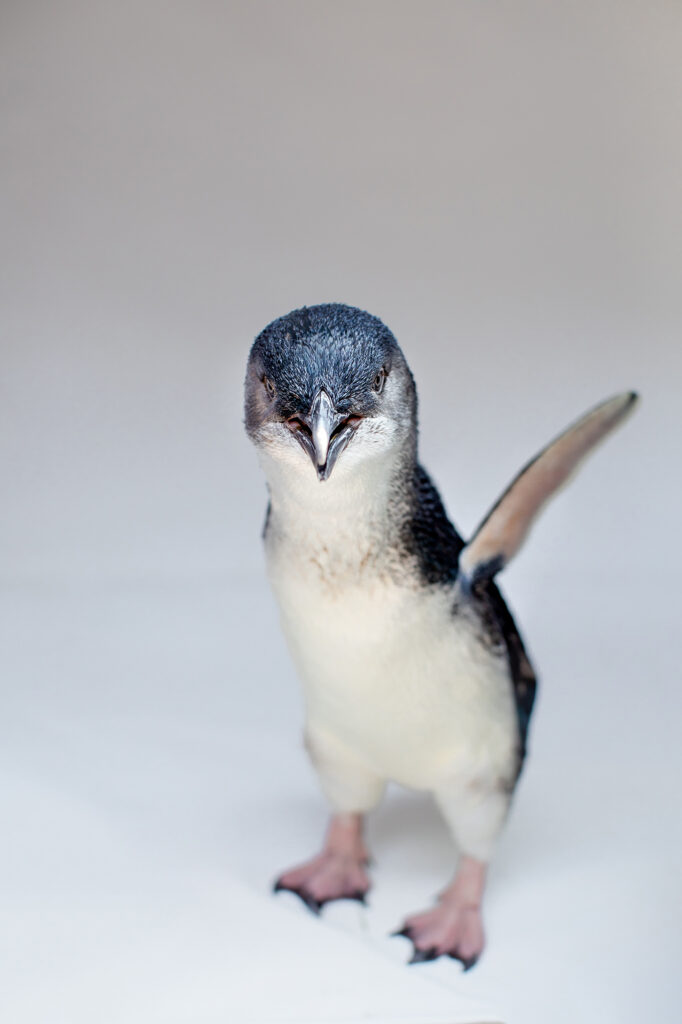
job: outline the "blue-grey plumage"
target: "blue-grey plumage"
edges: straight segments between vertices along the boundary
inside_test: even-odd
[[[334,815],[321,855],[280,877],[277,887],[293,889],[313,908],[335,898],[357,898],[369,889],[361,831],[363,814],[378,802],[388,779],[434,794],[461,852],[457,872],[435,908],[409,919],[403,932],[413,941],[416,961],[447,953],[471,967],[483,948],[481,905],[486,866],[503,823],[523,761],[536,683],[521,637],[492,578],[518,550],[540,508],[592,447],[623,418],[635,398],[618,397],[592,411],[549,446],[520,473],[466,546],[449,520],[437,492],[417,457],[417,399],[413,376],[393,335],[378,318],[348,306],[329,304],[297,310],[271,323],[253,343],[246,375],[246,429],[258,450],[271,493],[265,536],[269,575],[279,603],[284,629],[305,690],[306,743]]]

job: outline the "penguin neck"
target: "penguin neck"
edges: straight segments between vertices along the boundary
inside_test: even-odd
[[[328,480],[320,483],[312,466],[301,462],[296,468],[265,455],[262,459],[270,494],[270,509],[266,539],[267,546],[286,546],[307,560],[319,557],[352,566],[354,562],[365,564],[370,553],[372,562],[380,561],[399,545],[402,529],[411,509],[411,489],[415,460],[413,449],[406,446],[344,466],[341,460]]]

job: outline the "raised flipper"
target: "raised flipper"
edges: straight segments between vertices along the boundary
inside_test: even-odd
[[[635,406],[639,396],[633,392],[626,392],[601,403],[572,425],[553,441],[522,469],[485,518],[466,547],[462,550],[459,561],[459,578],[466,590],[481,580],[491,578],[505,566],[521,547],[534,521],[545,504],[566,482],[582,461],[601,440],[625,419]]]

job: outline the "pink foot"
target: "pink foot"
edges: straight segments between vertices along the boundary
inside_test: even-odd
[[[409,917],[401,930],[395,934],[409,938],[413,944],[413,953],[410,963],[418,963],[435,959],[440,956],[446,955],[461,962],[465,971],[474,966],[484,949],[484,936],[480,906],[485,876],[485,865],[464,856],[453,884],[441,895],[437,905],[429,911]]]
[[[301,865],[286,872],[274,884],[274,892],[285,890],[295,893],[313,913],[319,913],[324,904],[333,900],[350,899],[365,903],[365,897],[370,887],[370,880],[365,868],[368,858],[361,836],[362,820],[359,815],[344,815],[332,819],[323,851],[317,856]]]
[[[418,963],[434,959],[442,955],[447,955],[461,962],[465,971],[470,969],[477,961],[484,947],[484,938],[480,910],[473,907],[459,908],[441,903],[431,910],[408,919],[401,931],[396,934],[405,936],[411,940],[414,948],[410,963]]]

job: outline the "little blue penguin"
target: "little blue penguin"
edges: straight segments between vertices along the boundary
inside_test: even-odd
[[[259,334],[250,350],[245,385],[245,427],[258,452],[270,492],[264,537],[269,578],[279,606],[283,628],[305,692],[305,743],[332,814],[320,854],[281,875],[274,888],[294,892],[315,912],[332,899],[364,899],[370,885],[362,818],[379,803],[387,781],[432,794],[451,832],[458,854],[455,875],[432,908],[406,919],[398,933],[412,941],[412,963],[448,955],[469,969],[485,946],[481,912],[486,872],[523,764],[537,681],[517,627],[493,579],[518,551],[543,504],[564,483],[583,457],[633,409],[638,396],[630,391],[602,403],[578,420],[523,468],[466,544],[449,520],[435,486],[417,459],[417,393],[412,373],[391,331],[375,316],[342,304],[324,304],[298,309],[274,321]]]

